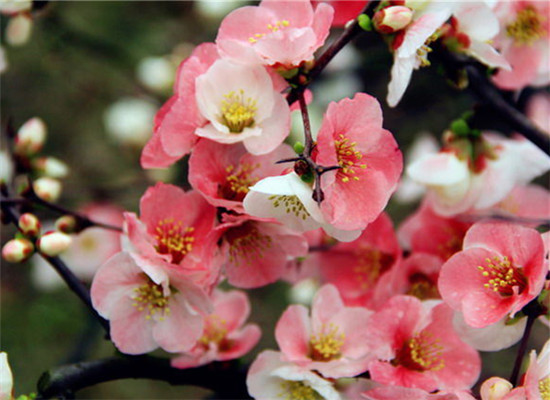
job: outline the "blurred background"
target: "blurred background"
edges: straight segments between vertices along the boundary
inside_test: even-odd
[[[43,153],[58,158],[70,166],[70,173],[63,181],[63,191],[59,203],[74,211],[91,202],[110,202],[126,210],[137,211],[139,199],[148,186],[159,180],[186,185],[186,161],[180,161],[167,171],[143,171],[138,164],[141,148],[150,136],[154,114],[170,95],[177,66],[197,44],[214,40],[220,20],[232,9],[244,5],[242,1],[100,2],[74,1],[42,4],[34,13],[29,39],[22,45],[8,35],[10,17],[2,14],[1,25],[4,72],[0,76],[2,126],[9,118],[16,129],[31,117],[40,117],[47,126],[49,136]],[[40,285],[39,273],[31,270],[48,266],[30,262],[14,265],[2,261],[1,286],[0,350],[7,352],[14,376],[16,395],[34,392],[39,376],[49,368],[64,363],[113,355],[114,347],[103,339],[100,328],[70,291],[59,285]],[[405,153],[420,132],[432,132],[437,138],[454,118],[471,108],[473,102],[469,95],[453,89],[435,66],[417,71],[402,101],[396,109],[389,109],[384,102],[392,59],[385,45],[375,34],[364,34],[358,41],[341,52],[312,87],[314,99],[311,109],[314,130],[319,127],[323,111],[328,103],[363,91],[379,98],[384,111],[384,126],[394,134]],[[199,398],[209,395],[207,391],[195,388],[173,387],[165,383],[133,380],[107,383],[79,392],[78,398]],[[260,349],[277,348],[272,334],[274,325],[289,301],[289,284],[279,283],[250,291],[253,312],[250,319],[263,327],[263,340],[244,361],[250,361]],[[515,351],[514,347],[506,352],[484,354],[486,375],[508,376]],[[405,203],[392,200],[388,211],[396,225],[416,207],[416,203]],[[548,332],[538,325],[532,341],[532,347],[540,348]],[[14,237],[12,227],[2,226],[2,242]],[[301,138],[301,123],[298,119],[294,129],[293,138]]]

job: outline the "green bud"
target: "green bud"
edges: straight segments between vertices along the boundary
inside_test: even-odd
[[[451,129],[455,135],[463,137],[468,135],[470,131],[470,129],[467,123],[464,119],[457,119],[452,122],[450,126]]]
[[[299,141],[295,143],[293,147],[294,151],[298,154],[302,154],[303,153],[305,149],[304,145],[300,142]]]
[[[314,177],[312,172],[310,171],[308,171],[308,172],[300,176],[301,180],[307,183],[313,183],[314,181]]]
[[[476,138],[480,138],[481,136],[481,130],[477,129],[472,129],[470,132],[470,136]]]
[[[299,70],[299,68],[292,68],[294,69],[286,70],[279,70],[278,72],[282,77],[286,79],[290,79],[294,77],[298,74]]]
[[[359,25],[363,30],[371,32],[373,28],[372,19],[366,14],[362,14],[358,16],[357,20]]]

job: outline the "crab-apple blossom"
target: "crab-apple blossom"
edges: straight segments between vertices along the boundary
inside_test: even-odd
[[[445,391],[430,392],[416,388],[410,388],[398,386],[383,386],[379,387],[376,387],[363,393],[363,398],[369,400],[394,400],[398,399],[409,400],[474,400],[475,398],[467,391],[462,390],[449,392]]]
[[[125,249],[140,267],[146,270],[150,268],[162,268],[176,271],[207,290],[218,281],[221,259],[217,253],[216,246],[217,237],[212,231],[215,225],[216,209],[205,201],[200,194],[194,191],[185,192],[178,187],[168,184],[158,183],[153,187],[149,188],[140,201],[140,219],[133,213],[124,213],[125,224],[124,228],[128,240],[123,241]]]
[[[298,399],[333,400],[342,400],[343,398],[336,389],[333,382],[323,378],[313,371],[290,362],[286,361],[282,353],[270,350],[266,350],[259,354],[249,369],[246,382],[249,393],[255,400],[266,400],[279,399],[289,400]]]
[[[325,285],[319,289],[312,302],[311,317],[306,307],[299,305],[290,305],[278,321],[275,331],[275,337],[285,359],[307,369],[317,371],[324,377],[331,378],[352,377],[366,371],[368,363],[371,359],[369,342],[366,329],[372,312],[362,307],[345,307],[337,288],[332,285]]]
[[[35,249],[33,243],[29,240],[25,238],[16,238],[8,241],[2,248],[2,258],[7,261],[11,263],[18,263],[24,261],[30,257],[33,253]]]
[[[93,306],[102,317],[109,320],[111,340],[120,351],[127,354],[141,354],[149,352],[159,347],[169,352],[181,352],[192,348],[203,332],[203,316],[211,311],[211,303],[205,292],[189,280],[177,274],[177,272],[157,265],[149,265],[145,268],[140,267],[131,255],[125,252],[119,252],[104,263],[96,273],[91,289],[91,295]]]
[[[516,185],[526,183],[550,169],[550,157],[525,138],[507,139],[491,134],[484,134],[478,143],[471,146],[483,147],[481,154],[476,154],[474,159],[470,156],[452,148],[445,148],[437,154],[426,156],[407,167],[407,172],[412,179],[427,186],[429,190],[428,197],[435,212],[443,216],[450,216],[464,212],[489,208],[504,199]]]
[[[11,369],[8,362],[7,352],[0,352],[0,400],[13,400],[13,377]]]
[[[464,390],[470,388],[476,381],[482,368],[478,352],[463,342],[453,330],[452,319],[453,312],[445,303],[427,304],[412,296],[395,296],[387,303],[386,307],[372,315],[367,328],[368,335],[375,358],[369,365],[369,372],[373,380],[386,385],[394,385],[422,389],[427,391],[442,390]]]
[[[224,274],[231,285],[242,288],[251,288],[263,286],[283,277],[287,272],[287,264],[297,257],[303,257],[307,254],[308,246],[306,239],[300,234],[293,231],[276,221],[261,219],[243,215],[237,216],[226,214],[222,224],[215,229],[222,232],[221,238],[222,242],[221,247],[227,259],[224,265]]]
[[[499,19],[501,27],[500,33],[495,40],[495,44],[502,54],[512,66],[511,71],[499,70],[493,78],[494,83],[501,88],[509,90],[517,90],[529,85],[536,86],[544,86],[550,82],[550,50],[548,44],[550,32],[549,16],[550,10],[548,1],[536,1],[515,0],[511,1],[500,1],[494,10]]]
[[[287,70],[299,67],[302,62],[311,61],[316,50],[323,45],[328,35],[333,16],[333,8],[327,4],[321,3],[314,10],[310,0],[283,1],[279,0],[264,0],[257,6],[248,6],[240,8],[230,13],[221,23],[216,40],[220,52],[223,56],[240,63],[267,65],[276,68]]]
[[[244,212],[242,202],[250,187],[263,178],[281,174],[287,167],[281,164],[275,164],[278,160],[291,157],[295,155],[290,146],[283,144],[271,152],[261,156],[255,156],[247,152],[243,144],[228,145],[202,139],[195,147],[189,160],[189,181],[193,188],[200,192],[210,204],[238,212]]]
[[[244,324],[250,313],[250,306],[248,298],[245,292],[237,291],[224,292],[220,290],[215,290],[211,297],[213,308],[213,312],[205,316],[203,332],[194,347],[172,360],[171,365],[177,368],[189,368],[207,364],[213,361],[225,361],[241,357],[250,351],[259,341],[261,334],[260,328],[254,324]]]
[[[545,263],[545,252],[542,238],[536,230],[510,223],[480,222],[471,227],[464,238],[463,250],[451,257],[443,266],[439,278],[438,287],[443,300],[452,308],[463,313],[465,323],[473,327],[480,328],[493,324],[509,315],[513,316],[541,292],[548,267]]]
[[[407,294],[418,298],[421,300],[441,299],[437,288],[437,284],[440,270],[443,263],[441,259],[435,255],[418,252],[414,252],[405,259],[401,260],[397,266],[393,268],[390,276],[391,282],[391,293],[395,295],[398,294]]]
[[[338,229],[350,230],[363,229],[378,217],[386,205],[391,195],[395,191],[402,169],[402,155],[392,134],[388,131],[382,128],[382,112],[377,99],[363,93],[357,93],[353,99],[345,99],[329,105],[318,134],[315,161],[322,165],[339,165],[339,169],[325,173],[322,179],[322,186],[325,198],[320,207],[327,221]]]
[[[302,232],[314,230],[320,227],[329,235],[341,241],[352,241],[360,235],[361,230],[345,230],[339,229],[327,222],[318,204],[313,198],[313,190],[310,184],[303,181],[294,171],[284,175],[264,178],[251,187],[249,192],[243,200],[243,205],[246,213],[256,217],[265,218],[274,218],[295,231]]]

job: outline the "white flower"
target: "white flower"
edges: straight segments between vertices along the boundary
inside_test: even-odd
[[[302,181],[296,173],[292,172],[285,175],[262,179],[252,187],[243,201],[244,208],[247,213],[253,216],[265,218],[274,218],[295,231],[302,232],[313,230],[322,227],[328,235],[345,242],[355,240],[360,234],[361,230],[347,231],[337,229],[326,222],[319,206],[312,197],[313,191],[310,185]]]
[[[0,352],[0,400],[9,400],[13,399],[12,393],[13,389],[13,378],[11,370],[8,362],[7,353],[3,352]]]

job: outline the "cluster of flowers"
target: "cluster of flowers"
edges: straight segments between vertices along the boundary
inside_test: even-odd
[[[311,317],[305,307],[294,305],[285,310],[274,332],[281,352],[262,351],[250,368],[247,383],[251,395],[258,399],[419,398],[470,399],[469,390],[480,376],[481,364],[478,350],[495,351],[515,344],[526,325],[521,310],[547,289],[548,249],[532,221],[549,216],[547,190],[522,185],[550,169],[550,159],[524,138],[507,139],[471,128],[464,117],[445,132],[443,149],[408,166],[409,175],[430,189],[421,207],[396,233],[384,209],[397,186],[403,167],[401,153],[392,134],[382,127],[382,112],[377,100],[363,92],[329,105],[309,159],[323,169],[320,199],[310,166],[298,162],[293,170],[276,161],[297,158],[291,147],[283,143],[289,134],[291,105],[287,100],[288,88],[305,77],[314,64],[314,52],[326,41],[333,18],[334,8],[323,2],[314,8],[309,0],[292,1],[265,0],[259,5],[235,10],[222,21],[215,43],[200,44],[178,69],[173,95],[156,115],[153,136],[143,150],[141,161],[143,168],[165,168],[189,154],[189,191],[162,182],[148,189],[140,201],[140,214],[125,213],[121,250],[105,262],[95,275],[91,291],[94,308],[110,322],[111,338],[121,352],[138,355],[159,348],[178,355],[172,360],[173,367],[186,368],[241,357],[259,341],[260,328],[246,323],[251,307],[244,291],[221,291],[217,286],[225,280],[238,289],[256,288],[283,279],[293,282],[312,276],[324,284],[313,299]],[[548,67],[547,46],[537,44],[549,35],[543,12],[549,4],[523,1],[489,7],[484,3],[453,3],[429,1],[381,2],[371,23],[390,43],[394,58],[388,101],[394,106],[401,97],[415,68],[426,64],[432,42],[475,57],[490,66],[500,68],[493,80],[503,86],[521,72],[525,84],[543,84],[538,74]],[[549,353],[546,347],[538,360],[533,356],[524,387],[514,389],[503,380],[487,381],[481,393],[487,399],[528,398],[533,389],[548,397],[550,381],[544,363]],[[536,51],[542,62],[528,72],[513,59],[524,46]],[[470,221],[488,213],[503,213],[523,218],[527,224]],[[349,380],[368,372],[370,379]],[[301,156],[304,161],[303,146],[295,146]],[[501,54],[487,43],[491,38]]]

